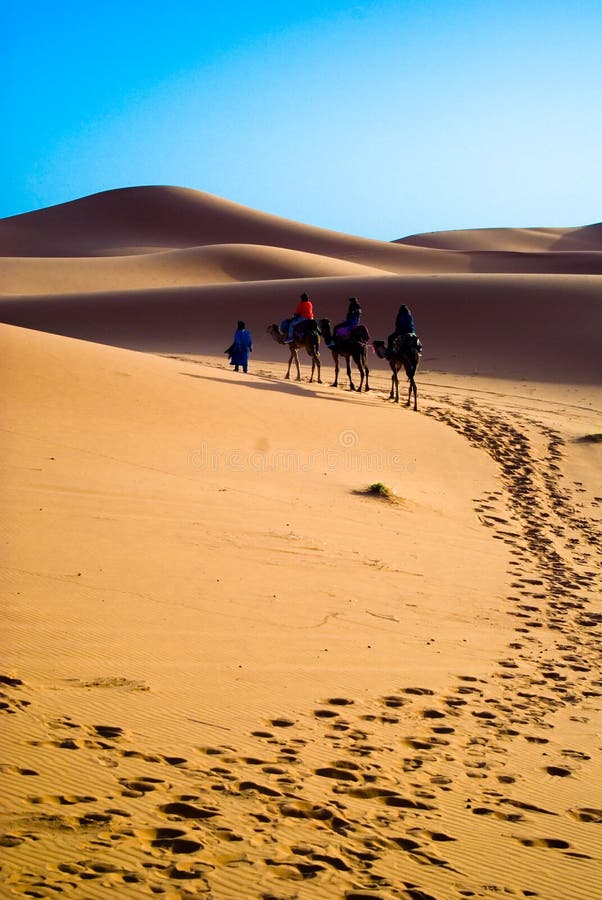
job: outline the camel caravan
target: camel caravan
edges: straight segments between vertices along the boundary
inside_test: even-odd
[[[399,373],[403,368],[409,383],[406,406],[410,407],[412,395],[414,399],[414,410],[417,410],[417,392],[415,377],[423,348],[416,333],[412,313],[405,304],[401,305],[397,315],[394,332],[388,336],[387,341],[375,340],[371,342],[368,330],[360,321],[362,310],[357,298],[350,297],[346,319],[332,328],[330,320],[325,318],[316,320],[313,315],[313,305],[307,294],[303,293],[292,317],[278,324],[274,323],[268,326],[267,331],[277,343],[287,347],[290,353],[285,379],[289,379],[292,363],[296,364],[297,380],[300,380],[299,350],[305,349],[312,362],[310,382],[317,376],[317,382],[322,384],[319,346],[321,337],[331,351],[335,367],[335,377],[332,387],[338,387],[340,357],[345,360],[350,391],[370,391],[369,380],[368,350],[372,348],[378,357],[388,361],[392,373],[390,399],[399,402]],[[351,368],[352,360],[359,371],[360,381],[357,388],[353,380]]]

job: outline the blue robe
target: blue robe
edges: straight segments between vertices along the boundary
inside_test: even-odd
[[[396,332],[402,334],[415,333],[415,327],[413,317],[409,310],[400,310],[397,316],[395,326]]]
[[[247,329],[235,331],[233,343],[233,349],[230,361],[231,365],[247,367],[248,359],[249,353],[252,349],[252,339],[250,333]]]

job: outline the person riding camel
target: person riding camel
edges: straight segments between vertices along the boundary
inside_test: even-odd
[[[415,333],[415,326],[413,316],[408,307],[404,304],[402,304],[399,309],[396,319],[395,326],[395,334],[406,334]]]
[[[348,303],[348,309],[346,319],[334,327],[332,338],[328,345],[331,349],[334,346],[337,340],[343,340],[350,337],[352,330],[360,324],[362,309],[357,297],[350,297]]]
[[[286,344],[291,343],[293,339],[295,326],[305,320],[310,320],[314,318],[313,309],[313,305],[307,293],[303,292],[297,305],[293,316],[290,320],[288,327],[287,337],[284,342]]]
[[[397,338],[406,338],[410,337],[414,339],[418,350],[421,351],[421,345],[416,333],[414,320],[411,310],[403,303],[399,308],[395,323],[395,330],[388,338],[388,351],[392,350],[394,340]]]

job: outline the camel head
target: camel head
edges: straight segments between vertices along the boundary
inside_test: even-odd
[[[327,343],[331,338],[331,324],[330,319],[325,318],[321,318],[318,322],[319,332],[323,337]]]
[[[382,359],[387,359],[387,351],[386,346],[384,341],[380,340],[374,340],[372,343],[375,352],[378,357]]]

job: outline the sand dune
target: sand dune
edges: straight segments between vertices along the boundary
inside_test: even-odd
[[[458,251],[498,251],[528,253],[557,252],[602,252],[602,223],[578,228],[529,228],[475,229],[426,233],[414,235],[399,239],[396,243],[409,246]]]
[[[599,896],[602,758],[600,754],[602,621],[601,444],[602,425],[600,228],[483,230],[414,237],[390,244],[313,228],[189,190],[140,188],[109,192],[0,222],[0,345],[3,375],[0,490],[4,515],[0,762],[0,881],[2,897],[179,897],[378,900],[502,896],[586,900]],[[317,316],[341,320],[350,295],[359,295],[372,337],[386,337],[401,301],[412,306],[425,349],[418,373],[419,415],[389,402],[389,367],[369,353],[370,393],[331,387],[332,355],[322,346],[322,383],[290,382],[282,380],[288,351],[268,338],[266,326],[290,313],[302,289],[311,292]],[[249,375],[233,373],[222,352],[241,316],[254,334]]]
[[[254,210],[206,193],[181,188],[163,187],[139,187],[105,192],[58,206],[5,219],[0,222],[0,244],[4,256],[114,256],[217,244],[246,244],[284,248],[363,263],[366,257],[369,265],[402,265],[405,258],[426,258],[433,255],[421,248],[402,248],[392,244],[338,233],[306,225]]]
[[[483,272],[501,272],[597,274],[602,273],[602,250],[599,227],[553,231],[556,237],[546,237],[549,245],[555,240],[559,247],[566,238],[570,252],[540,253],[553,249],[538,238],[544,231],[512,230],[477,232],[474,241],[470,232],[420,236],[390,243],[329,231],[260,212],[202,192],[170,187],[141,187],[104,192],[83,199],[0,221],[0,254],[13,259],[7,277],[15,270],[15,258],[45,257],[76,258],[95,256],[113,257],[160,252],[159,267],[163,265],[166,250],[225,244],[293,250],[401,274]],[[248,247],[235,253],[231,249],[227,258],[237,271],[255,273],[265,258],[258,259]],[[297,277],[299,260],[288,261],[274,259],[276,272],[289,271],[287,277]],[[332,274],[311,268],[302,274]],[[120,276],[130,261],[115,271],[117,280]],[[84,270],[94,277],[87,262]],[[252,273],[239,280],[253,280]],[[588,235],[578,239],[572,232]],[[24,281],[28,278],[23,265]]]
[[[256,246],[249,244],[217,244],[195,248],[132,256],[81,258],[0,258],[0,278],[5,294],[49,294],[88,293],[92,291],[135,290],[158,287],[186,286],[281,279],[333,276],[352,276],[383,275],[382,270],[334,258],[277,247]]]

